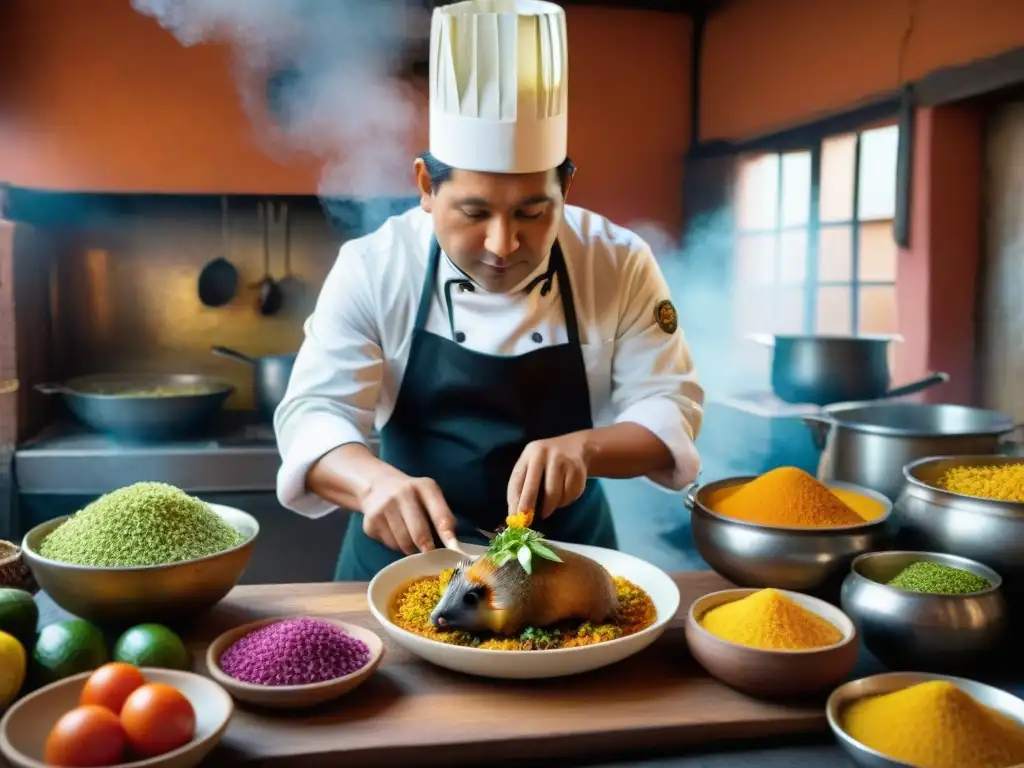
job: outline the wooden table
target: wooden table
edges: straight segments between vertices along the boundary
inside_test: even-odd
[[[689,655],[682,629],[686,610],[696,597],[731,585],[713,572],[690,572],[673,576],[682,592],[681,609],[663,636],[645,651],[614,666],[573,677],[543,681],[506,681],[475,678],[441,669],[418,659],[388,640],[367,610],[364,584],[350,583],[237,587],[187,638],[196,658],[196,671],[205,671],[205,648],[220,632],[257,618],[292,615],[332,616],[374,629],[386,639],[386,655],[376,675],[350,695],[319,709],[298,714],[263,713],[239,706],[220,748],[210,758],[209,765],[311,766],[454,765],[537,758],[582,757],[632,749],[671,748],[713,741],[826,731],[822,702],[788,705],[758,702],[733,691],[707,676]]]

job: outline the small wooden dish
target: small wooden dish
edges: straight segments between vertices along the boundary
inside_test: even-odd
[[[724,640],[703,628],[697,620],[707,611],[717,606],[740,599],[761,590],[749,588],[738,588],[714,592],[698,599],[690,606],[685,628],[686,638],[693,657],[711,675],[737,690],[757,698],[773,699],[806,696],[830,689],[850,675],[857,661],[859,644],[855,625],[842,611],[822,600],[797,592],[778,590],[802,607],[815,613],[836,626],[844,638],[828,647],[802,650],[766,650],[743,645]]]
[[[206,661],[210,676],[231,694],[238,701],[258,706],[279,709],[293,709],[313,706],[338,698],[356,688],[371,676],[379,665],[384,655],[384,643],[377,634],[360,626],[325,617],[308,617],[330,622],[355,638],[365,643],[370,652],[370,660],[360,669],[348,675],[332,680],[307,685],[275,686],[245,683],[228,675],[221,669],[219,661],[222,655],[232,643],[244,636],[267,625],[290,619],[307,618],[299,616],[287,616],[260,620],[237,627],[222,634],[214,640],[207,650]]]

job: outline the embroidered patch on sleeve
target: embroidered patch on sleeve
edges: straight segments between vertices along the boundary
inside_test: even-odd
[[[668,334],[672,334],[677,330],[678,324],[678,319],[676,310],[671,301],[666,299],[657,303],[654,309],[654,316],[657,324],[661,330]]]

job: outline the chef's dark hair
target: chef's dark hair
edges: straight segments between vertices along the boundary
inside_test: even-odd
[[[436,191],[443,183],[451,179],[454,168],[440,161],[429,152],[424,152],[420,156],[424,163],[431,181],[432,190]],[[568,183],[575,169],[572,159],[567,156],[564,161],[556,167],[556,171],[560,186],[564,194],[567,189]]]

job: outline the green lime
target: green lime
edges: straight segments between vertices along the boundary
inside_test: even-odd
[[[84,672],[94,670],[108,661],[105,639],[99,629],[83,619],[69,619],[55,622],[43,628],[36,642],[33,654],[33,667],[40,686]]]
[[[35,636],[39,615],[38,608],[32,595],[28,592],[19,589],[9,588],[0,588],[0,630],[13,636],[26,648],[31,648]]]
[[[114,660],[131,664],[140,667],[154,667],[181,670],[189,670],[190,666],[189,652],[180,637],[164,625],[150,623],[132,627],[119,637],[115,644],[113,654]]]

